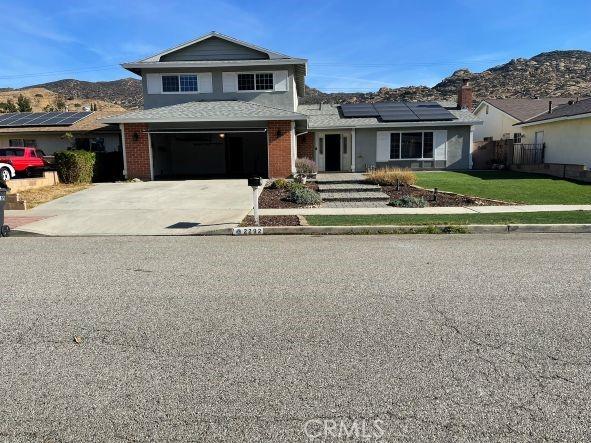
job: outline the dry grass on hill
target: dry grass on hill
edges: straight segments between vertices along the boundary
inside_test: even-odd
[[[30,99],[33,112],[44,112],[44,108],[48,105],[53,105],[58,94],[43,88],[32,88],[23,90],[16,90],[0,92],[0,102],[5,102],[10,98],[15,104],[20,94]],[[100,100],[75,98],[69,100],[70,97],[63,97],[69,112],[82,111],[83,106],[89,106],[93,103],[97,105],[98,110],[113,111],[124,111],[124,108],[116,104]]]

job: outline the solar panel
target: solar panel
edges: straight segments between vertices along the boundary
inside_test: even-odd
[[[344,104],[340,106],[342,114],[344,118],[364,117],[374,117],[383,122],[395,122],[432,121],[448,121],[457,119],[454,115],[436,102],[382,102],[380,103],[374,103]]]
[[[427,102],[423,103],[419,102],[416,103],[412,102],[408,104],[409,108],[422,120],[438,121],[453,120],[457,118],[450,112],[437,103],[435,102]]]
[[[380,116],[372,104],[367,104],[363,103],[361,104],[344,104],[340,106],[342,113],[345,118],[366,117],[376,117]]]
[[[36,113],[28,112],[18,113],[0,114],[0,127],[15,127],[38,126],[69,126],[89,116],[93,112],[61,112],[48,112]]]

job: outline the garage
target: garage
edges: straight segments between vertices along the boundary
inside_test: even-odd
[[[268,178],[268,145],[266,128],[250,128],[237,130],[193,130],[183,131],[178,129],[166,130],[150,130],[150,139],[152,151],[154,178],[162,180],[171,179],[210,178],[240,178],[256,175]]]

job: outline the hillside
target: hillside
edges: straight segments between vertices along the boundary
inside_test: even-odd
[[[94,101],[99,100],[116,104],[124,108],[130,109],[137,108],[142,106],[142,94],[141,81],[134,78],[126,78],[112,81],[92,82],[71,79],[66,79],[32,86],[28,88],[40,87],[61,95],[66,99],[85,99]]]
[[[486,98],[504,98],[570,96],[591,96],[591,52],[574,50],[545,52],[528,59],[518,58],[478,73],[473,73],[466,69],[458,69],[453,74],[431,88],[424,86],[409,86],[395,89],[384,87],[375,92],[361,93],[324,93],[312,87],[307,87],[306,96],[301,99],[300,103],[334,103],[368,101],[372,102],[394,100],[455,100],[457,90],[463,78],[469,78],[474,89],[475,100]],[[101,82],[89,82],[71,79],[62,80],[33,86],[48,90],[74,100],[88,100],[110,102],[129,109],[142,107],[141,81],[133,78],[125,78],[120,80]],[[26,91],[30,88],[23,88],[19,91]]]
[[[38,87],[34,87],[21,90],[8,90],[0,91],[0,102],[5,102],[9,99],[16,103],[19,94],[29,98],[33,112],[43,112],[48,105],[53,106],[59,94],[44,88]],[[81,111],[84,106],[89,106],[92,104],[97,104],[97,110],[118,111],[124,110],[124,108],[114,103],[108,101],[97,99],[74,98],[71,93],[62,95],[69,111]]]

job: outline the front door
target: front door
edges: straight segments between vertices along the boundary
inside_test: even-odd
[[[341,171],[341,134],[326,134],[325,137],[325,171]]]

